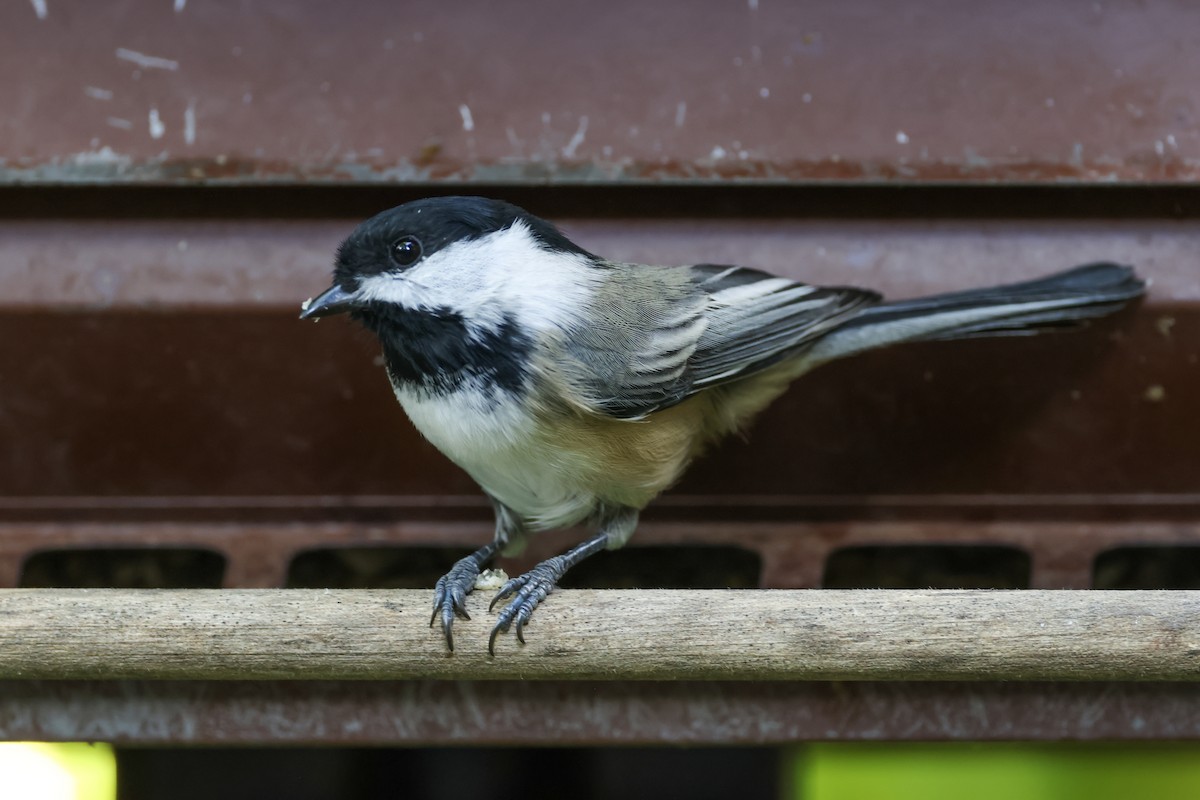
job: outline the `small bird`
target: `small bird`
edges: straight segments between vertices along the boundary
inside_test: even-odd
[[[1107,315],[1143,293],[1145,286],[1130,267],[1100,262],[1022,283],[887,303],[872,289],[808,285],[742,266],[702,264],[666,268],[610,261],[575,244],[551,224],[507,202],[477,197],[437,197],[406,203],[365,221],[338,247],[331,288],[302,305],[302,320],[347,312],[380,339],[387,375],[397,399],[420,432],[480,485],[495,507],[494,540],[457,562],[435,586],[431,627],[439,618],[446,645],[452,652],[454,618],[470,619],[464,604],[481,570],[500,554],[518,552],[530,534],[587,522],[596,532],[576,547],[505,583],[491,604],[508,599],[491,632],[488,652],[513,625],[519,641],[534,609],[573,565],[602,550],[620,548],[634,532],[641,508],[674,483],[709,444],[742,427],[801,375],[828,361],[901,342],[1028,334]]]

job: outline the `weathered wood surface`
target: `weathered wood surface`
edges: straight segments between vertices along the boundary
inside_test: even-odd
[[[217,590],[7,590],[0,593],[0,678],[79,679],[706,679],[769,680],[1188,680],[1200,678],[1200,591],[750,591],[557,591],[536,613],[522,646],[510,634],[499,639],[496,657],[489,657],[486,645],[492,619],[481,591],[468,598],[472,620],[455,623],[456,652],[448,654],[437,630],[428,628],[430,595],[427,591]]]

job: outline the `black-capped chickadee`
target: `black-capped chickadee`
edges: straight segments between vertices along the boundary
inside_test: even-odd
[[[667,268],[609,261],[574,244],[552,225],[508,203],[475,197],[439,197],[403,204],[363,222],[338,248],[333,287],[303,305],[302,319],[347,312],[381,339],[386,370],[397,399],[421,433],[476,480],[495,505],[495,540],[459,561],[436,585],[432,623],[440,616],[446,643],[453,650],[452,625],[482,568],[501,552],[518,551],[530,533],[589,522],[597,532],[582,544],[505,583],[492,603],[511,597],[492,629],[489,647],[515,624],[518,640],[532,612],[569,568],[595,552],[622,547],[636,528],[639,511],[675,481],[708,444],[743,426],[800,375],[829,360],[900,342],[1030,333],[1109,314],[1143,292],[1144,285],[1129,267],[1099,262],[1029,282],[888,303],[870,289],[810,286],[745,267],[705,264]]]

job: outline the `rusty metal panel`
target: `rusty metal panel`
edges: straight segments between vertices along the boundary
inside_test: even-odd
[[[285,221],[12,221],[0,224],[0,376],[7,389],[0,397],[0,507],[61,509],[52,498],[168,498],[185,498],[175,505],[235,505],[238,497],[390,497],[380,507],[446,507],[448,497],[477,495],[474,485],[418,436],[395,406],[367,336],[343,319],[316,326],[295,321],[297,302],[327,284],[329,254],[349,223]],[[1044,223],[733,221],[578,221],[568,226],[581,242],[618,257],[667,262],[729,259],[820,282],[870,284],[897,296],[1012,280],[1094,258],[1117,258],[1135,263],[1154,284],[1145,306],[1082,332],[1020,340],[933,344],[896,348],[827,367],[805,378],[760,420],[746,442],[732,441],[698,464],[665,505],[772,504],[803,516],[819,496],[843,495],[849,507],[883,509],[943,504],[912,499],[987,494],[1011,510],[1014,496],[1075,497],[1154,495],[1176,497],[1200,492],[1200,427],[1192,410],[1200,403],[1200,287],[1193,255],[1200,247],[1194,226],[1157,221]]]
[[[473,484],[418,435],[395,405],[366,337],[348,324],[301,325],[286,313],[242,314],[215,312],[171,315],[153,313],[1,314],[0,340],[38,342],[38,348],[0,347],[0,373],[7,388],[0,402],[0,429],[7,444],[0,456],[0,488],[7,497],[100,496],[435,496],[476,494]],[[747,440],[730,440],[694,467],[675,494],[698,497],[790,497],[792,507],[804,496],[1197,494],[1200,431],[1193,412],[1200,400],[1195,351],[1200,329],[1195,311],[1183,307],[1124,318],[1079,334],[1028,340],[911,346],[832,365],[804,379],[760,418]],[[1158,322],[1172,319],[1171,337],[1164,336]]]
[[[738,505],[729,522],[664,521],[651,512],[630,547],[675,546],[683,556],[685,547],[731,547],[757,554],[760,566],[756,584],[765,588],[820,588],[830,557],[840,549],[869,546],[945,545],[1004,546],[1030,556],[1027,589],[1092,588],[1097,558],[1103,553],[1128,545],[1200,546],[1200,496],[1189,503],[1165,510],[1161,505],[1130,506],[1079,499],[1094,515],[1135,516],[1137,521],[1014,519],[980,522],[962,518],[998,515],[986,497],[974,503],[920,509],[914,520],[886,521],[864,519],[872,509],[839,510],[849,520],[754,522],[756,507]],[[461,548],[464,553],[487,541],[492,531],[483,502],[459,501],[476,512],[477,520],[411,520],[411,509],[399,505],[357,509],[380,517],[379,521],[302,522],[303,517],[332,508],[314,508],[314,498],[294,498],[254,498],[219,509],[198,507],[178,498],[161,498],[140,508],[127,498],[114,509],[89,498],[82,507],[47,504],[38,510],[43,517],[52,511],[60,518],[53,522],[0,522],[0,588],[18,587],[26,560],[34,553],[102,548],[196,548],[221,554],[227,560],[222,585],[231,588],[277,588],[286,586],[293,561],[304,553],[325,548],[366,550],[358,559],[371,559],[370,548],[399,548],[399,558],[419,547]],[[576,531],[539,534],[522,555],[502,561],[513,575],[565,550],[579,539]],[[1039,506],[1033,498],[1023,498],[1013,517],[1040,511],[1062,518],[1074,511],[1059,498]],[[156,510],[170,514],[168,521],[98,522],[106,515],[130,516]],[[228,522],[182,521],[208,511],[230,516]],[[266,509],[292,518],[287,522],[251,521]],[[1152,518],[1170,512],[1191,521]],[[805,509],[774,509],[801,518]],[[434,579],[456,558],[448,555]],[[252,505],[275,500],[274,509]],[[712,510],[702,506],[698,513],[712,518]],[[12,507],[5,509],[5,517],[18,516]],[[934,519],[938,511],[951,519]]]
[[[1088,261],[1112,260],[1133,264],[1152,281],[1149,306],[1200,304],[1200,228],[1193,219],[1139,218],[1131,215],[1146,198],[1125,196],[1131,214],[1117,219],[1125,203],[1111,205],[1102,219],[1024,218],[1026,197],[1015,197],[992,217],[959,219],[952,212],[972,212],[969,206],[948,201],[952,211],[936,213],[901,194],[890,207],[892,219],[812,218],[814,200],[799,208],[796,197],[782,199],[770,217],[750,216],[717,204],[716,192],[707,219],[672,213],[675,205],[695,207],[675,195],[660,198],[660,209],[640,216],[614,215],[599,192],[586,205],[592,213],[563,217],[554,195],[535,194],[524,204],[558,224],[577,243],[608,258],[652,264],[737,263],[807,282],[869,286],[896,298],[1026,279]],[[41,217],[0,216],[0,312],[49,307],[72,311],[195,310],[233,307],[293,314],[302,299],[328,284],[336,245],[359,223],[336,202],[326,201],[316,212],[284,219],[269,202],[257,203],[254,216],[219,190],[185,192],[175,200],[203,201],[203,213],[174,212],[167,198],[151,208],[122,213],[120,190],[111,190],[108,213],[67,219],[52,201]],[[362,218],[406,199],[381,196],[376,204],[363,206]],[[329,337],[330,331],[308,325],[299,328]],[[492,187],[489,196],[510,197],[509,192]]]
[[[335,182],[601,183],[623,181],[1085,182],[1194,180],[1200,173],[1200,7],[1170,0],[973,3],[932,0],[911,3],[682,0],[653,3],[538,0],[515,7],[483,1],[356,2],[351,10],[318,0],[275,2],[116,0],[100,4],[36,0],[0,7],[5,44],[0,55],[0,183],[152,182],[156,183]]]
[[[0,682],[0,739],[97,740],[129,745],[314,744],[382,745],[686,745],[719,744],[760,745],[822,740],[1135,740],[1200,738],[1197,688],[1193,684],[883,683],[467,682],[24,682]]]

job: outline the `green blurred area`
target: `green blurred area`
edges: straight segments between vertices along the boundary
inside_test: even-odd
[[[1050,800],[1112,800],[1132,798],[1167,800],[1200,798],[1200,743],[1091,744],[999,743],[819,743],[786,750],[786,790],[781,796],[804,800]],[[106,745],[23,743],[0,744],[0,800],[111,800],[116,797],[116,764],[112,748]]]
[[[1200,744],[1143,744],[905,743],[821,743],[798,748],[788,764],[792,799],[801,800],[937,800],[944,798],[980,800],[1103,800],[1200,798]]]
[[[0,746],[0,797],[4,800],[114,800],[117,796],[116,762],[113,747],[105,744],[71,743],[3,742]]]

